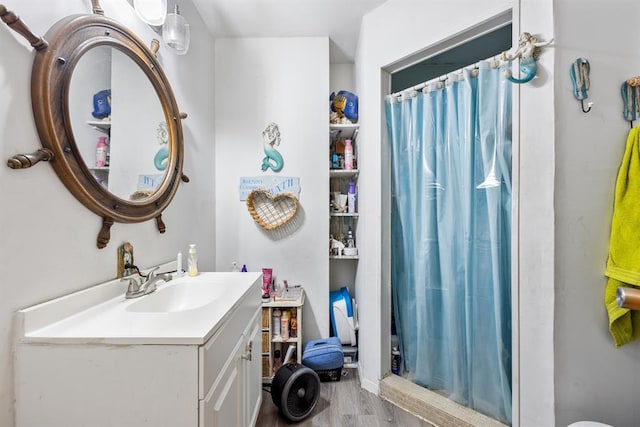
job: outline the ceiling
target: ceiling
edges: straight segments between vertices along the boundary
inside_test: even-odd
[[[361,18],[387,0],[192,0],[212,34],[215,38],[236,37],[291,37],[328,36],[330,40],[330,59],[332,63],[348,63],[353,62],[360,30]]]

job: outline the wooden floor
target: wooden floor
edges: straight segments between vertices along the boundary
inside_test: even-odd
[[[355,369],[345,369],[347,376],[342,376],[339,382],[321,382],[321,394],[316,407],[309,417],[298,423],[291,423],[279,415],[278,409],[273,402],[269,392],[263,391],[263,401],[257,422],[256,427],[302,426],[307,427],[314,426],[357,427],[361,426],[366,427],[398,426],[407,427],[432,427],[432,425],[398,408],[361,388]]]

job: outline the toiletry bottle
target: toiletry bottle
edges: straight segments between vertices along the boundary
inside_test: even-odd
[[[280,310],[276,308],[272,313],[273,318],[272,322],[273,328],[273,337],[278,339],[281,335],[281,312]]]
[[[240,268],[238,267],[238,263],[235,261],[233,261],[231,271],[234,272],[240,272]]]
[[[292,338],[296,338],[297,336],[297,314],[295,308],[292,308],[291,312],[290,327],[290,337]]]
[[[96,154],[95,167],[103,167],[106,165],[107,153],[108,148],[106,142],[106,136],[100,136],[96,148]]]
[[[177,255],[176,264],[176,276],[181,278],[184,274],[182,253],[178,251]]]
[[[351,248],[355,248],[355,240],[353,235],[353,231],[351,226],[349,226],[347,233],[346,243],[346,247]]]
[[[345,142],[342,138],[338,138],[336,141],[335,146],[335,152],[337,155],[337,169],[344,169],[345,146]]]
[[[269,299],[271,294],[272,272],[272,268],[263,268],[262,271],[263,275],[262,276],[262,298],[267,300]]]
[[[247,264],[243,264],[241,271],[242,272],[246,272],[248,271],[246,265]]]
[[[347,203],[348,213],[355,213],[357,212],[356,203],[356,193],[355,182],[349,182],[348,194]]]
[[[198,275],[198,265],[196,246],[195,244],[190,244],[189,248],[188,259],[188,275],[192,277]]]
[[[350,139],[346,139],[345,144],[346,144],[344,150],[344,169],[346,170],[350,170],[354,169],[354,159],[352,142]]]
[[[290,338],[289,332],[289,328],[290,324],[289,323],[291,315],[289,310],[284,310],[281,317],[281,333],[282,339],[286,341]]]
[[[400,374],[400,368],[401,360],[400,353],[397,347],[393,347],[392,352],[392,373],[398,375]]]

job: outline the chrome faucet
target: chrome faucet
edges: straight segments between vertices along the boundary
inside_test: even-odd
[[[158,266],[149,271],[146,276],[140,273],[137,267],[133,265],[129,265],[129,267],[124,271],[130,273],[127,275],[122,277],[120,281],[128,281],[128,288],[125,295],[126,299],[136,298],[154,292],[157,288],[157,284],[160,282],[169,282],[173,277],[168,273],[161,275],[157,275],[156,270],[160,267]],[[140,278],[139,282],[136,278],[136,274]],[[135,273],[131,273],[131,270],[135,270]]]

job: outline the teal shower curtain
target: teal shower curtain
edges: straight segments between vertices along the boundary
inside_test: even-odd
[[[386,109],[391,151],[392,185],[391,257],[394,317],[403,361],[408,377],[418,384],[443,393],[453,400],[506,423],[511,422],[511,172],[511,84],[505,78],[502,70],[483,60],[477,69],[449,75],[448,81],[428,84],[425,90],[387,98]]]

